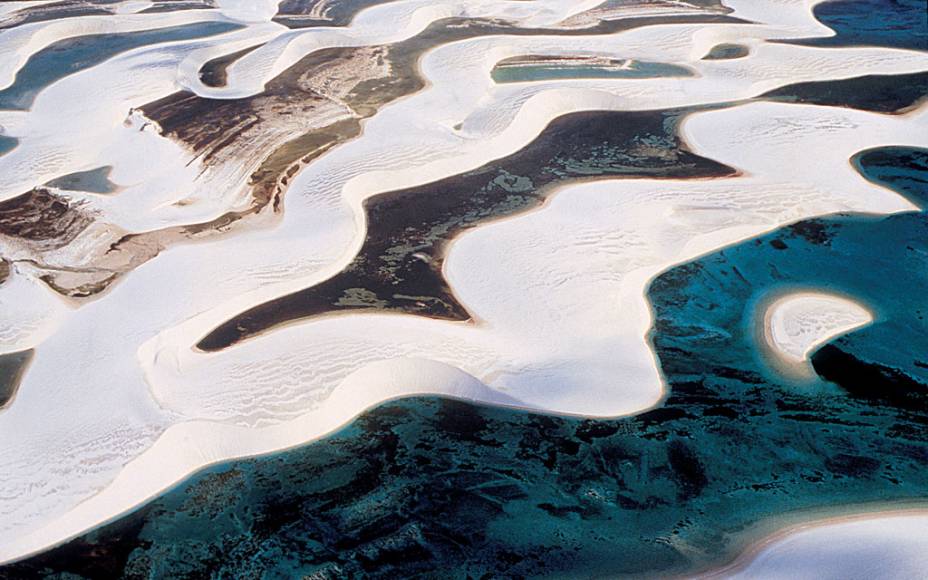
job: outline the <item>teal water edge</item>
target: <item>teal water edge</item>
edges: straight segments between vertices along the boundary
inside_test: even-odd
[[[904,147],[882,147],[864,151],[854,156],[851,161],[860,173],[871,182],[887,187],[902,195],[923,210],[928,211],[928,162],[924,149]]]
[[[923,50],[928,50],[928,13],[924,0],[832,0],[816,5],[813,10],[814,15],[819,21],[835,31],[835,36],[827,38],[818,38],[795,42],[811,46],[834,47],[859,46],[877,46]]]
[[[702,60],[727,60],[741,58],[750,55],[750,50],[747,46],[733,43],[724,43],[713,46]]]
[[[868,180],[896,191],[923,209],[889,216],[835,215],[799,222],[669,269],[654,280],[647,292],[655,316],[651,340],[668,387],[667,399],[656,409],[613,421],[555,417],[433,398],[415,398],[382,404],[321,441],[262,457],[233,461],[203,469],[133,512],[53,549],[0,569],[0,578],[283,578],[404,577],[454,578],[634,576],[684,573],[725,564],[739,552],[760,522],[783,523],[789,514],[839,512],[861,504],[890,505],[894,502],[928,502],[928,294],[928,149],[885,147],[861,152],[850,161]],[[769,361],[757,327],[764,305],[783,292],[813,289],[838,293],[863,304],[875,314],[874,323],[828,342],[812,354],[809,378],[787,376]],[[925,0],[836,0],[816,5],[815,16],[836,32],[835,38],[795,41],[825,47],[873,45],[928,50]],[[886,113],[907,110],[926,94],[924,72],[903,78],[877,75],[824,83],[801,83],[767,94],[763,98],[823,105],[851,106]],[[121,51],[95,47],[59,47],[66,55],[35,63],[16,94],[0,90],[0,106],[27,108],[43,86]]]
[[[34,354],[32,350],[4,354],[0,354],[0,410],[8,406],[15,396],[22,376]],[[5,267],[1,263],[0,267]]]
[[[670,390],[664,405],[633,417],[604,421],[553,417],[421,397],[382,405],[328,438],[296,449],[207,468],[126,517],[0,572],[13,579],[73,574],[87,578],[302,577],[403,577],[415,574],[446,578],[624,575],[686,572],[731,560],[749,526],[796,510],[840,508],[849,504],[927,499],[928,360],[927,295],[915,290],[928,287],[928,213],[914,211],[885,217],[842,215],[803,221],[675,267],[655,279],[649,290],[655,318],[652,340]],[[869,371],[867,389],[838,377],[838,385],[813,378],[801,384],[765,363],[755,328],[758,307],[770,293],[796,287],[836,290],[872,308],[877,323],[827,344]],[[928,149],[886,148],[862,152],[854,161],[867,177],[920,201],[928,198]]]
[[[241,25],[224,22],[203,22],[199,23],[142,31],[113,34],[100,34],[74,37],[56,42],[32,55],[17,73],[14,83],[0,92],[0,110],[29,110],[39,92],[58,80],[94,66],[123,52],[140,47],[161,43],[197,39],[216,35],[242,28]]]
[[[846,79],[826,81],[813,81],[786,85],[763,94],[759,98],[767,100],[827,106],[840,106],[882,113],[905,113],[918,106],[928,95],[928,71],[916,73],[895,75],[868,75]]]
[[[112,170],[112,166],[102,166],[97,168],[73,173],[56,178],[44,184],[49,187],[71,191],[80,191],[92,193],[105,194],[113,193],[119,188],[114,183],[110,181],[109,177]]]
[[[694,76],[692,72],[684,67],[666,63],[636,61],[626,68],[611,65],[534,63],[528,64],[498,65],[491,71],[491,76],[496,83],[527,82],[548,80],[571,79],[634,78],[638,79]]]
[[[15,138],[2,135],[0,135],[0,156],[4,155],[15,148],[18,144],[19,140]]]

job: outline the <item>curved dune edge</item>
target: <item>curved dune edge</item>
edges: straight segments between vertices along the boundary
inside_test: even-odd
[[[643,334],[651,324],[642,288],[657,271],[725,244],[744,239],[801,217],[795,208],[774,217],[757,215],[749,226],[726,220],[724,204],[705,204],[713,196],[763,183],[759,177],[770,171],[760,158],[745,158],[735,143],[725,146],[723,135],[715,137],[707,130],[718,123],[718,115],[731,115],[736,118],[768,115],[772,111],[789,119],[803,116],[812,126],[834,122],[834,111],[812,107],[761,104],[693,117],[684,124],[684,135],[695,151],[746,170],[742,179],[723,184],[638,180],[633,182],[587,184],[563,189],[543,210],[481,228],[459,239],[450,252],[447,273],[457,289],[463,284],[468,268],[451,266],[455,254],[485,262],[483,251],[494,246],[495,237],[540,217],[568,214],[570,209],[559,201],[574,195],[588,195],[594,206],[605,187],[645,195],[659,191],[663,196],[690,189],[689,204],[703,207],[687,207],[685,196],[657,207],[640,206],[640,216],[686,221],[689,211],[709,216],[695,220],[713,224],[714,230],[689,240],[659,263],[633,271],[619,294],[633,298],[639,309],[629,308],[638,319],[631,327],[637,348],[644,344],[642,371],[656,377],[658,389],[650,391],[650,403],[639,401],[634,410],[660,399],[660,380]],[[344,404],[311,412],[289,422],[257,429],[197,420],[170,426],[150,449],[130,462],[100,494],[92,497],[63,516],[3,547],[0,560],[14,559],[59,542],[134,507],[200,467],[226,459],[271,452],[303,443],[334,429],[371,405],[364,397],[399,397],[396,385],[411,382],[408,366],[394,372],[402,380],[381,386],[376,392],[342,397]],[[833,175],[823,176],[818,181],[835,179],[834,189],[848,189],[852,197],[844,199],[830,190],[825,199],[806,209],[812,216],[842,209],[880,212],[907,211],[913,206],[875,186],[865,183],[847,167]],[[179,326],[146,343],[138,353],[151,385],[171,385],[172,372],[188,361],[205,357],[189,350],[202,319],[188,326]],[[897,144],[897,140],[919,143],[925,116],[923,110],[903,119],[891,120],[874,115],[846,113],[865,126],[866,145]],[[413,385],[403,395],[463,393],[467,396],[495,397],[499,390],[488,392],[456,372],[447,372],[447,362],[421,363],[435,370],[423,373],[433,385]],[[576,90],[548,94],[532,102],[542,106],[548,98],[561,99],[570,106],[617,106],[619,99],[601,92]],[[463,301],[481,314],[481,320],[492,320],[480,306],[485,306],[478,286]],[[233,314],[236,303],[254,300],[253,295],[218,306],[203,319]],[[436,173],[461,171],[460,165],[438,161]],[[357,380],[342,379],[343,392],[357,391]],[[850,145],[843,144],[833,154],[846,160]],[[483,384],[494,383],[493,373],[474,379]],[[358,186],[352,203],[359,204],[365,188]],[[468,325],[454,325],[452,332],[470,332]],[[388,324],[398,323],[399,317],[382,316]],[[582,105],[575,100],[585,95],[591,100]],[[332,270],[341,268],[342,262],[328,265]],[[402,363],[418,369],[420,363]],[[304,324],[292,328],[297,333]],[[505,374],[497,369],[496,378]],[[420,333],[417,326],[409,332]],[[555,105],[549,115],[559,110]]]
[[[176,151],[177,147],[172,144],[165,143],[155,146],[154,142],[148,143],[153,140],[148,137],[148,132],[144,131],[139,134],[139,138],[113,144],[112,148],[127,151],[137,147],[146,150],[148,166],[157,165],[164,163],[166,167],[178,167],[177,171],[170,171],[174,175],[180,175],[185,173],[180,167],[187,161],[183,155]],[[146,170],[137,163],[132,163],[127,165],[120,165],[117,171],[122,177],[127,174],[140,172],[144,175]],[[228,187],[219,187],[223,183],[208,182],[204,184],[204,189],[211,188],[214,190],[235,190],[234,184]],[[183,198],[184,194],[184,183],[177,183],[175,186],[167,189],[173,189],[178,191],[178,198]],[[7,167],[6,175],[14,175],[18,173],[26,173],[19,171],[13,169],[19,166],[13,163],[13,167]],[[45,177],[52,178],[67,170],[64,168],[49,172]],[[224,211],[222,208],[210,211],[203,219],[207,219],[212,216],[213,217]],[[110,212],[113,208],[103,202],[100,209]],[[133,215],[143,215],[144,212],[131,211],[126,213],[126,216]],[[160,160],[159,164],[154,164],[150,162],[156,155]],[[138,195],[146,194],[145,197],[150,197],[148,191],[140,191]],[[100,203],[99,200],[92,200],[83,199],[84,202],[90,201]],[[14,192],[18,190],[10,186],[9,191]],[[81,246],[78,242],[75,246],[79,251]],[[43,144],[43,149],[48,149],[48,144]],[[223,36],[232,36],[238,33],[231,33]],[[108,121],[97,123],[102,126]],[[83,131],[75,131],[75,133],[83,133]],[[23,188],[28,184],[22,184]],[[57,158],[62,157],[58,154]],[[164,148],[162,145],[168,145]],[[23,153],[21,151],[16,154]]]
[[[0,190],[12,197],[30,189],[36,182],[27,179],[39,171],[45,181],[86,165],[78,161],[104,153],[121,157],[111,162],[121,180],[137,180],[140,173],[149,177],[121,194],[120,200],[102,200],[70,191],[64,198],[78,204],[88,204],[102,216],[65,247],[37,258],[28,249],[16,248],[17,259],[32,260],[49,272],[49,284],[64,294],[78,298],[98,297],[122,276],[173,245],[209,236],[214,230],[226,231],[226,223],[254,214],[261,214],[247,221],[254,229],[274,221],[275,215],[269,215],[247,185],[253,165],[229,163],[216,167],[208,166],[169,139],[160,138],[154,126],[127,105],[100,108],[92,113],[100,117],[92,123],[83,112],[69,115],[51,110],[60,103],[54,96],[74,94],[78,76],[85,83],[75,92],[88,94],[98,88],[87,80],[87,75],[73,75],[42,91],[33,116],[0,113],[0,120],[13,128],[12,134],[44,137],[39,142],[31,138],[0,166]],[[178,78],[166,79],[159,74],[146,74],[144,86],[136,87],[131,103],[138,103],[143,93],[155,98],[188,75],[197,76],[198,64],[223,45],[237,46],[250,36],[265,39],[276,35],[280,25],[262,22],[247,29],[222,35],[222,40],[187,43],[177,49],[190,53],[178,64]],[[346,45],[344,33],[320,28],[317,36],[307,36],[311,31],[300,32],[302,38],[319,40],[305,49],[311,51],[322,47]],[[557,9],[540,20],[554,22],[580,7],[556,0],[547,3]],[[499,9],[493,2],[482,4],[477,13],[487,16],[504,15],[521,1]],[[116,59],[123,65],[143,59],[146,54],[157,54],[159,47],[146,51],[128,51]],[[88,135],[87,140],[97,147],[75,148],[67,134]],[[89,136],[121,120],[126,131]],[[159,177],[155,186],[150,175],[153,167],[162,167],[171,184]],[[137,199],[142,206],[125,207],[125,198]],[[138,150],[147,150],[146,163],[139,164]],[[429,13],[418,20],[429,21],[436,15]],[[49,120],[34,127],[33,119]],[[287,180],[292,172],[299,167],[287,167]],[[456,13],[464,9],[444,4]],[[113,76],[108,76],[100,85],[108,85]],[[355,38],[348,45],[359,44]]]
[[[871,310],[847,297],[823,291],[798,290],[781,293],[767,300],[761,308],[763,337],[776,366],[785,372],[798,378],[812,378],[815,374],[810,363],[810,356],[818,347],[838,336],[872,323],[875,317]]]
[[[120,252],[141,263],[159,251],[147,247],[160,244],[166,247],[178,243],[179,234],[169,228],[209,223],[221,217],[250,207],[244,182],[249,172],[240,167],[201,168],[191,156],[176,144],[147,130],[131,132],[127,130],[108,150],[130,151],[142,147],[152,154],[148,161],[158,156],[159,163],[148,163],[142,168],[138,163],[115,161],[117,175],[132,175],[159,164],[172,169],[164,172],[171,176],[173,187],[161,186],[161,192],[152,192],[147,185],[142,189],[123,193],[122,198],[131,197],[144,201],[151,211],[144,207],[118,208],[120,202],[101,201],[90,196],[68,195],[73,199],[102,209],[107,218],[115,218],[118,224],[100,223],[85,232],[71,247],[63,249],[54,260],[70,267],[80,255],[97,255],[93,245],[101,235],[119,239],[122,233],[145,234],[136,241],[145,249],[120,248]],[[11,159],[5,161],[10,165],[0,174],[15,180],[12,176],[29,174],[22,167],[35,166],[37,162],[53,161],[44,176],[51,180],[69,169],[62,167],[55,170],[54,164],[66,158],[59,149],[60,143],[43,143],[39,146],[21,148]],[[738,87],[742,97],[756,96],[765,90],[803,79],[816,78],[812,70],[798,68],[789,78],[767,78],[748,87]],[[195,60],[202,61],[227,42],[236,47],[247,38],[246,34],[274,34],[255,27],[225,34],[223,42],[198,42],[208,48],[193,50],[190,54],[210,53]],[[891,68],[901,72],[924,67],[924,56],[911,51],[883,52],[893,60]],[[862,70],[848,67],[833,71],[837,77],[853,76],[867,70],[884,70],[886,63],[872,58],[873,50],[848,53],[858,55],[866,61]],[[702,104],[732,97],[732,91],[719,90],[717,94],[708,94],[695,98],[681,99],[668,105]],[[559,42],[574,45],[580,41],[594,41],[606,47],[610,46],[611,37],[578,37],[568,40],[554,37],[537,37],[542,44]],[[679,25],[649,26],[647,31],[668,37],[677,29],[681,35],[690,34],[694,26]],[[725,38],[737,32],[739,25],[714,25],[695,33],[693,40],[702,33],[713,30]],[[111,122],[125,110],[104,110],[96,123],[84,123],[85,126],[98,127]],[[772,28],[778,31],[774,36],[782,36],[777,27],[739,26],[755,37],[770,36]],[[631,109],[647,108],[654,105],[654,100],[641,95],[622,105]],[[487,80],[495,60],[488,58],[479,65],[480,71],[465,68],[461,74],[485,74]],[[615,39],[628,39],[640,51],[642,32],[630,31],[614,35]],[[801,52],[804,59],[834,60],[834,54],[826,50]],[[30,183],[2,183],[5,177],[0,177],[4,190],[14,194],[29,187]],[[518,49],[495,46],[487,52],[495,56],[517,53]],[[90,157],[95,153],[92,149],[73,151],[67,153],[75,162],[79,157]],[[426,78],[442,73],[424,61],[423,66]],[[653,95],[669,94],[667,90],[657,89],[657,85],[645,85]],[[772,52],[765,57],[767,68],[771,59],[776,60],[778,48],[770,44]],[[680,42],[670,42],[674,54],[681,53]],[[145,120],[130,118],[133,130]],[[192,57],[188,55],[179,68],[183,77],[185,65]],[[437,59],[444,68],[451,54]],[[255,219],[254,227],[259,227],[270,219]],[[504,42],[507,37],[494,37],[490,44]],[[673,90],[676,86],[663,80],[667,89]],[[114,277],[123,274],[123,270],[114,268]],[[84,133],[82,127],[72,129],[73,133]],[[742,67],[736,73],[742,77],[746,69]],[[439,47],[427,56],[440,52],[445,47]],[[379,178],[378,172],[369,172],[370,177]],[[171,199],[164,199],[165,191],[170,191]],[[176,210],[178,205],[184,205],[183,213]],[[190,68],[195,77],[198,65]],[[519,37],[519,43],[533,42]],[[219,199],[214,192],[226,192]],[[473,41],[465,41],[465,46],[473,46]],[[699,55],[700,48],[689,52]],[[619,104],[603,105],[611,109]],[[46,103],[51,101],[51,95],[47,95]],[[710,65],[706,72],[715,71]]]
[[[61,20],[41,22],[25,25],[3,32],[4,38],[2,49],[0,49],[0,89],[4,89],[12,85],[19,70],[32,55],[61,40],[89,35],[125,33],[196,23],[226,21],[233,21],[215,10],[192,10],[188,11],[149,14],[126,14],[99,16],[84,16]]]
[[[402,396],[427,395],[460,396],[457,374],[427,373],[428,381],[399,389],[396,382],[378,385],[368,384],[363,396],[345,395],[331,398],[339,404],[325,405],[290,422],[257,429],[205,421],[190,421],[170,426],[151,448],[127,465],[105,489],[45,527],[6,545],[0,555],[3,561],[17,559],[69,538],[120,513],[124,513],[167,488],[181,478],[207,465],[231,459],[277,451],[305,443],[337,429],[365,410],[384,401]],[[723,239],[716,230],[688,243],[684,254],[631,276],[627,292],[636,292],[641,307],[637,315],[646,317],[636,324],[647,361],[642,370],[651,369],[656,390],[649,404],[639,404],[628,412],[634,412],[658,402],[662,394],[651,351],[646,346],[644,334],[651,323],[643,290],[651,278],[665,268],[716,248],[720,245],[738,241],[777,227],[782,224],[765,224],[750,232],[739,226],[728,229]],[[478,236],[490,234],[538,216],[557,215],[551,209],[573,191],[594,191],[610,185],[608,181],[564,188],[543,210],[481,228],[459,238],[449,253],[449,270],[454,271],[454,258],[459,246]],[[215,355],[200,355],[186,349],[165,349],[163,335],[140,350],[139,357],[145,363],[150,379],[171,369],[181,370],[178,357],[210,358]],[[399,315],[332,316],[328,321],[338,320],[340,326],[357,319],[383,319],[412,326],[410,332],[418,336],[427,324],[447,324],[464,332],[474,329],[464,325],[426,321]],[[693,116],[684,126],[684,134],[689,135],[699,118],[740,113],[742,109],[754,109],[753,115],[766,117],[765,107],[790,107],[787,105],[756,104],[723,111]],[[673,188],[693,187],[694,183],[685,181],[657,185],[651,180],[632,180],[621,184],[623,188],[637,186],[650,194],[656,187]],[[906,211],[912,206],[897,196],[887,195],[875,203],[885,211]],[[313,325],[303,324],[274,333],[268,337],[293,341],[286,333]],[[849,170],[839,183],[846,187],[860,177]],[[696,185],[703,187],[716,183],[727,187],[744,188],[746,183],[711,182]],[[880,190],[864,181],[864,191],[871,195]],[[716,119],[706,119],[702,124],[706,129],[717,124]],[[373,373],[363,372],[361,376],[390,375],[381,371]],[[188,330],[180,334],[189,345],[191,335]],[[430,363],[430,367],[446,369],[445,363]],[[484,402],[507,404],[497,398]],[[343,385],[359,384],[353,380],[346,380]],[[453,284],[458,280],[457,275],[449,275]],[[465,392],[472,394],[485,391],[474,389]],[[400,377],[410,369],[407,362]],[[861,113],[860,117],[879,117]],[[752,166],[749,162],[735,165]],[[465,304],[474,303],[465,297]],[[528,405],[536,410],[546,409]],[[895,120],[882,118],[886,123]]]
[[[15,267],[11,275],[0,284],[0,355],[31,349],[40,344],[47,338],[52,335],[69,308],[56,296],[41,283],[19,273]]]
[[[824,578],[914,578],[920,576],[928,566],[928,510],[919,504],[910,508],[895,506],[875,507],[867,511],[836,516],[816,517],[810,514],[800,515],[806,522],[789,525],[751,544],[731,563],[721,568],[692,576],[698,580],[743,579],[778,579],[789,578],[793,580]]]

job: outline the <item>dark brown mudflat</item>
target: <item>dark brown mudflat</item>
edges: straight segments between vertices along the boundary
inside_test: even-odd
[[[397,311],[450,320],[467,320],[471,315],[456,300],[442,274],[445,246],[463,231],[490,220],[515,215],[539,206],[555,186],[568,182],[608,177],[711,178],[733,175],[734,169],[691,153],[676,133],[676,124],[686,111],[619,112],[599,111],[570,114],[554,120],[538,138],[519,152],[471,171],[422,186],[385,193],[366,201],[368,235],[358,255],[341,273],[313,287],[264,303],[227,321],[202,339],[197,347],[209,351],[219,350],[277,325],[330,312],[366,310]]]
[[[42,188],[35,188],[25,194],[0,202],[0,235],[16,238],[30,242],[41,242],[44,247],[60,247],[69,243],[92,222],[91,218],[75,204]]]

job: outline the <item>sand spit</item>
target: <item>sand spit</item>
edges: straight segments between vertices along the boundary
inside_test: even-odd
[[[261,44],[256,44],[234,52],[217,57],[204,63],[199,72],[199,80],[204,84],[210,87],[216,88],[226,86],[228,81],[228,68],[238,60],[261,46]]]
[[[365,200],[381,193],[430,184],[513,154],[537,138],[552,120],[581,110],[632,111],[696,106],[749,98],[789,84],[928,70],[928,54],[872,48],[826,49],[770,44],[767,39],[831,33],[811,19],[811,2],[731,1],[735,16],[762,24],[660,24],[604,35],[497,35],[435,45],[418,60],[425,88],[387,105],[365,120],[362,135],[316,158],[289,181],[285,210],[271,229],[245,228],[211,243],[178,245],[138,268],[102,297],[72,311],[52,294],[24,262],[16,262],[0,293],[30,305],[29,313],[4,307],[12,331],[4,346],[14,353],[36,345],[36,354],[13,403],[0,416],[0,528],[0,561],[14,560],[57,543],[131,509],[202,466],[235,457],[271,452],[317,439],[382,400],[413,394],[448,394],[549,412],[605,416],[638,413],[662,400],[663,385],[646,337],[651,321],[644,291],[651,277],[675,263],[802,218],[838,211],[886,213],[912,210],[912,203],[861,178],[848,161],[858,150],[885,145],[925,145],[926,109],[891,116],[841,108],[765,102],[695,113],[681,123],[681,138],[692,153],[740,171],[729,179],[608,179],[562,187],[539,210],[472,229],[449,243],[442,271],[456,299],[474,315],[471,324],[384,313],[337,314],[274,330],[217,353],[198,353],[193,346],[214,328],[243,311],[331,278],[351,263],[366,239]],[[207,222],[252,203],[245,187],[254,167],[205,166],[139,114],[126,119],[129,110],[174,94],[208,59],[230,52],[215,43],[244,43],[248,35],[233,32],[229,38],[133,51],[47,87],[29,113],[0,115],[0,123],[23,142],[0,160],[4,197],[13,197],[61,175],[111,164],[113,181],[124,188],[118,196],[87,195],[82,202],[125,231],[142,232]],[[451,3],[422,12],[422,3],[396,2],[366,9],[338,34],[324,28],[279,33],[280,26],[263,22],[245,30],[275,38],[229,66],[227,88],[198,97],[249,97],[314,49],[337,46],[375,21],[425,29],[431,18],[468,15],[486,3]],[[576,80],[495,86],[488,72],[500,59],[525,54],[574,54],[592,51],[650,61],[682,63],[700,73],[692,79]],[[522,17],[524,26],[554,26],[595,3],[552,2],[494,2],[500,19]],[[751,45],[749,57],[701,62],[710,48],[725,41]],[[205,18],[203,9],[145,17]],[[345,298],[362,302],[366,295],[356,291]],[[363,46],[385,44],[386,34]]]
[[[824,292],[796,291],[780,295],[768,303],[763,309],[763,335],[777,366],[800,377],[813,377],[814,372],[809,363],[810,354],[819,346],[835,337],[872,322],[875,316],[868,309],[845,297]]]

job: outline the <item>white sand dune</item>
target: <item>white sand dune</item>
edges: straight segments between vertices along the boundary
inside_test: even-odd
[[[928,566],[928,517],[924,511],[910,510],[882,514],[837,518],[796,526],[767,539],[731,566],[700,578],[723,578],[735,580],[909,580],[924,577]]]
[[[64,302],[42,283],[27,275],[20,274],[19,270],[27,269],[27,266],[14,266],[12,274],[0,286],[0,355],[30,349],[41,343],[54,332],[59,321],[66,316],[69,309]]]
[[[362,46],[397,42],[414,36],[436,21],[446,18],[491,18],[511,20],[525,26],[553,26],[572,15],[599,4],[599,0],[585,0],[581,2],[565,2],[561,0],[539,0],[528,6],[520,0],[472,0],[468,2],[449,0],[438,2],[431,0],[400,0],[370,7],[355,16],[350,27],[323,27],[300,30],[286,29],[266,44],[228,67],[228,85],[220,88],[205,86],[195,74],[181,74],[179,78],[184,87],[202,96],[217,98],[236,98],[253,95],[261,91],[265,84],[310,52],[332,47]],[[189,71],[197,70],[201,63],[192,58],[188,63]]]
[[[517,151],[536,137],[553,118],[582,109],[641,110],[734,101],[794,82],[928,70],[928,53],[874,48],[824,49],[766,43],[765,39],[831,34],[811,18],[812,1],[738,0],[735,14],[762,24],[662,25],[601,37],[488,37],[447,44],[430,51],[420,62],[429,88],[383,109],[365,124],[363,137],[335,149],[302,171],[287,194],[285,216],[273,228],[255,229],[171,249],[134,272],[100,299],[72,311],[50,302],[33,280],[10,281],[17,300],[35,300],[36,314],[11,320],[10,351],[27,344],[38,350],[14,403],[0,418],[0,561],[16,559],[64,540],[138,505],[204,465],[236,457],[272,452],[319,438],[386,399],[428,393],[545,411],[603,417],[635,413],[660,402],[665,390],[646,336],[652,318],[643,292],[654,275],[675,264],[796,220],[838,211],[897,212],[915,209],[910,202],[861,178],[847,160],[859,150],[878,146],[928,144],[928,107],[899,117],[824,107],[757,102],[693,115],[683,124],[683,136],[696,153],[738,168],[740,176],[722,180],[607,180],[562,186],[540,210],[473,229],[451,244],[444,271],[459,300],[476,316],[468,325],[386,313],[340,315],[296,323],[211,355],[192,348],[213,327],[251,306],[324,280],[344,268],[364,241],[362,202],[377,193],[444,178]],[[511,17],[526,25],[552,25],[598,2],[427,2],[410,0],[367,9],[348,28],[286,32],[265,21],[267,5],[252,14],[242,2],[225,6],[249,27],[220,37],[136,49],[49,86],[29,113],[0,113],[0,123],[22,144],[0,159],[0,200],[59,175],[106,164],[123,190],[117,197],[87,196],[86,205],[129,232],[203,220],[241,204],[245,169],[229,167],[204,176],[181,147],[125,121],[129,109],[185,86],[201,94],[226,98],[256,93],[268,80],[312,49],[401,40],[444,15]],[[686,65],[699,73],[688,79],[572,80],[494,86],[488,73],[500,58],[539,52],[558,54],[597,53]],[[102,26],[83,16],[59,30],[38,25],[0,54],[12,66],[63,35],[88,34]],[[248,44],[249,34],[271,41],[230,67],[229,87],[213,90],[195,81],[200,63]],[[714,43],[737,41],[751,45],[751,56],[733,61],[698,61]],[[184,11],[157,22],[221,18],[211,11]],[[141,14],[113,18],[118,30],[142,29]]]
[[[764,336],[773,355],[784,368],[801,376],[813,376],[813,372],[808,362],[809,356],[817,347],[842,334],[870,323],[875,318],[868,309],[854,301],[842,296],[820,291],[796,291],[779,296],[767,304],[763,314]]]
[[[229,21],[219,13],[211,10],[191,10],[187,11],[148,14],[129,14],[86,16],[26,24],[3,32],[3,40],[0,44],[0,90],[13,84],[17,72],[32,55],[63,39],[98,34],[126,33],[207,21]]]

